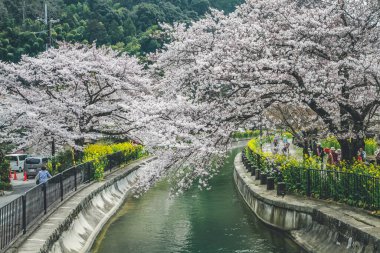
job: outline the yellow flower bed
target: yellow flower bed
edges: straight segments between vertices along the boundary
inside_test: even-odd
[[[95,167],[95,178],[100,179],[104,178],[104,170],[108,163],[107,155],[109,155],[117,152],[121,152],[125,160],[136,159],[144,155],[143,152],[143,146],[134,144],[131,142],[124,142],[122,143],[111,144],[101,143],[93,144],[89,145],[84,148],[84,153],[83,162],[87,162],[92,161]]]
[[[260,147],[260,142],[258,138],[254,138],[249,141],[247,145],[249,149],[255,153],[260,155],[264,158],[269,158],[276,164],[280,165],[281,170],[298,167],[316,169],[320,169],[321,167],[320,163],[316,157],[310,157],[306,158],[302,161],[298,161],[295,157],[287,157],[281,154],[274,155],[268,152],[262,152],[259,147]],[[328,165],[327,169],[351,173],[355,173],[361,175],[365,175],[380,178],[380,167],[373,164],[368,165],[362,162],[357,161],[350,165],[349,166],[346,162],[342,162],[338,165]]]

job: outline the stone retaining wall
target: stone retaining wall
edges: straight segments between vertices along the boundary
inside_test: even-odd
[[[234,181],[241,195],[254,214],[265,223],[280,230],[287,231],[294,241],[304,248],[308,252],[328,253],[343,252],[355,252],[359,253],[380,252],[380,230],[378,225],[379,221],[366,215],[361,215],[354,211],[347,209],[343,206],[323,203],[304,198],[304,200],[299,198],[290,196],[282,197],[276,196],[275,191],[267,191],[265,186],[260,185],[245,169],[241,159],[241,154],[238,154],[235,159],[234,167]]]
[[[90,249],[96,237],[104,225],[120,207],[123,203],[129,192],[138,179],[137,173],[138,165],[132,169],[108,182],[89,195],[74,209],[72,213],[62,224],[49,239],[45,244],[41,252],[54,252],[58,253],[65,252],[88,252]]]

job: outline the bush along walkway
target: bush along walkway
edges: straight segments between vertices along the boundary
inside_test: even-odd
[[[249,171],[254,175],[258,175],[274,181],[274,183],[279,183],[286,191],[311,197],[345,203],[349,205],[363,208],[373,211],[372,214],[378,214],[380,207],[380,184],[379,169],[372,165],[369,166],[362,163],[355,163],[352,165],[342,164],[339,166],[329,166],[325,169],[321,169],[321,162],[317,159],[312,157],[306,158],[301,161],[292,156],[287,156],[279,154],[274,155],[264,150],[264,153],[259,149],[258,140],[252,139],[244,150],[243,155],[243,160]]]

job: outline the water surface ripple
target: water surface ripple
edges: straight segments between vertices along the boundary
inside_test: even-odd
[[[121,209],[105,227],[97,240],[91,252],[98,253],[134,253],[151,252],[168,253],[174,252],[193,253],[197,252],[206,253],[229,252],[244,253],[248,252],[261,253],[297,253],[303,251],[282,233],[271,229],[256,218],[239,195],[234,185],[232,177],[233,169],[233,160],[239,150],[235,149],[231,153],[218,176],[214,177],[211,181],[212,190],[202,191],[195,187],[176,198],[169,198],[169,185],[165,182],[161,182],[138,199],[129,198]]]

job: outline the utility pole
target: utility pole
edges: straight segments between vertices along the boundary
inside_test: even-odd
[[[59,22],[60,20],[49,19],[48,16],[48,10],[47,1],[45,0],[44,3],[44,19],[41,19],[39,18],[40,21],[43,21],[47,29],[48,37],[46,43],[46,50],[48,50],[52,45],[52,38],[51,34],[52,24]],[[46,33],[46,30],[45,31]]]
[[[48,23],[48,14],[47,3],[45,0],[44,5],[44,9],[45,11],[44,22],[46,26]]]
[[[45,0],[44,3],[44,8],[45,12],[43,13],[45,13],[44,18],[44,22],[45,26],[48,26],[48,12],[47,6],[47,2]],[[48,40],[46,44],[46,49],[47,51],[49,47],[50,35],[50,31],[49,26],[48,29]]]
[[[24,25],[25,21],[25,0],[23,0],[22,3],[22,22]]]

